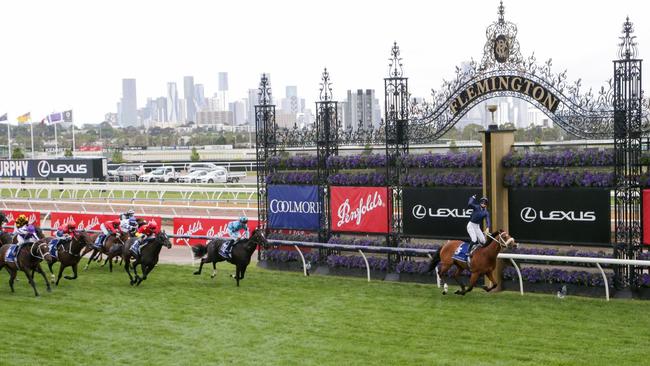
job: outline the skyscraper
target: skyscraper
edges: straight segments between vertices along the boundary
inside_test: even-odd
[[[360,121],[364,128],[377,127],[381,121],[381,111],[373,89],[365,89],[367,90],[358,89],[355,94],[352,90],[347,90],[347,99],[345,105],[345,128],[351,127],[356,130]]]
[[[179,104],[177,86],[175,82],[167,82],[167,121],[173,123],[181,122],[180,121]]]
[[[255,120],[255,107],[258,103],[259,98],[257,89],[249,89],[248,92],[247,105],[246,110],[247,108],[247,114],[246,118],[247,122],[250,126],[255,126],[256,121]]]
[[[136,79],[122,79],[122,93],[121,108],[120,115],[121,113],[120,124],[123,127],[134,126],[138,126],[137,111]]]
[[[185,111],[186,113],[186,122],[192,121],[196,123],[196,104],[195,95],[194,80],[192,76],[184,76],[184,98],[186,105]]]
[[[206,100],[205,95],[204,88],[203,84],[195,84],[195,93],[194,95],[195,99],[196,111],[200,111],[204,109],[206,104]]]

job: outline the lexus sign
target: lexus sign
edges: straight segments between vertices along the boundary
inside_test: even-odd
[[[572,244],[583,245],[609,245],[611,228],[610,215],[610,191],[606,189],[588,189],[584,188],[562,189],[528,188],[530,189],[511,189],[509,193],[509,231],[518,241],[534,243]]]
[[[464,239],[468,237],[466,226],[471,216],[472,210],[467,205],[469,198],[475,194],[481,195],[481,188],[448,188],[403,188],[403,215],[404,234],[411,236],[419,236],[435,238]]]
[[[62,178],[102,178],[106,176],[105,158],[95,158],[93,159],[43,159],[21,160],[4,160],[0,161],[0,177],[25,178],[37,178],[41,179]]]

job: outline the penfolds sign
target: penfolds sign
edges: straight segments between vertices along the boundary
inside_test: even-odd
[[[70,212],[52,212],[50,216],[51,228],[56,229],[61,225],[66,224],[72,221],[76,222],[78,230],[100,230],[100,225],[107,221],[119,218],[119,215],[113,214],[110,215],[100,214],[74,213]],[[159,216],[135,216],[144,219],[148,222],[154,220],[158,225],[158,231],[160,230],[162,221]]]
[[[387,233],[389,228],[388,219],[388,189],[385,187],[337,187],[335,186],[330,188],[330,192],[331,230],[337,232],[383,233]]]
[[[41,226],[40,221],[40,212],[30,211],[5,210],[4,210],[3,211],[8,221],[9,222],[2,224],[5,226],[11,226],[11,227],[3,230],[9,232],[13,231],[13,227],[15,224],[15,220],[22,214],[26,215],[28,219],[29,224],[32,224],[36,226]]]
[[[233,218],[229,219],[225,218],[215,219],[183,217],[174,217],[173,222],[173,231],[174,235],[191,235],[215,237],[228,237],[227,225],[232,221],[237,220],[237,218]],[[205,244],[208,239],[198,239],[188,238],[184,239],[179,238],[174,239],[175,245],[192,245]],[[257,220],[249,220],[248,225],[250,235],[257,226]]]

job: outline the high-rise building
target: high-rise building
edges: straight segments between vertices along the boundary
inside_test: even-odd
[[[176,123],[181,122],[179,111],[179,104],[177,87],[175,82],[168,82],[167,85],[167,121],[172,123]]]
[[[297,86],[286,86],[286,96],[281,102],[281,109],[286,112],[295,114],[303,112],[302,108],[301,101],[298,97]]]
[[[134,79],[122,79],[122,95],[120,117],[120,125],[123,127],[134,126],[138,126],[137,109],[136,80]]]
[[[246,119],[249,126],[255,126],[256,121],[255,120],[255,105],[259,104],[258,89],[248,89],[248,97],[246,101],[247,105],[246,110],[247,108],[247,112]]]
[[[184,76],[184,98],[185,102],[186,122],[192,121],[196,123],[196,103],[195,94],[194,81],[193,76]]]
[[[205,95],[204,88],[203,84],[195,84],[195,91],[194,95],[195,99],[196,110],[199,111],[204,109],[206,105],[206,100]]]
[[[365,128],[376,128],[381,122],[381,111],[378,100],[375,97],[375,93],[373,89],[367,89],[365,90],[359,89],[355,92],[348,90],[347,93],[347,99],[345,105],[345,129],[351,126],[354,130],[359,126],[359,122]]]
[[[246,107],[244,102],[240,101],[234,101],[236,102],[229,103],[229,111],[233,113],[233,124],[236,125],[240,125],[245,124],[246,120],[245,116],[246,112]]]
[[[228,73],[226,72],[220,72],[218,73],[219,81],[219,86],[218,90],[221,91],[228,91]]]

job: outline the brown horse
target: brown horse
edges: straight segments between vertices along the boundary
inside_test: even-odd
[[[80,255],[82,257],[87,253],[91,251],[92,252],[88,261],[84,268],[84,271],[88,269],[90,263],[94,260],[101,261],[100,257],[103,253],[108,256],[114,246],[120,245],[124,245],[129,238],[130,237],[129,233],[119,232],[112,233],[105,239],[104,244],[101,248],[101,250],[96,248],[94,245],[94,241],[85,247]],[[107,259],[102,265],[102,267],[109,263],[110,272],[112,272],[112,261]]]
[[[3,267],[6,268],[10,275],[9,284],[12,292],[14,292],[14,281],[17,275],[18,270],[23,271],[34,291],[35,296],[39,296],[33,277],[35,271],[42,275],[46,284],[48,292],[51,292],[51,286],[45,274],[40,265],[40,264],[47,252],[47,248],[44,252],[41,244],[45,241],[41,239],[31,244],[25,244],[16,256],[16,262],[5,262],[6,254],[10,247],[10,244],[6,244],[0,247],[0,271]]]
[[[213,269],[211,278],[216,277],[216,262],[227,261],[236,266],[236,273],[233,277],[237,283],[237,287],[239,287],[239,281],[243,279],[247,268],[250,262],[252,254],[258,246],[268,247],[268,243],[264,235],[263,231],[259,229],[255,229],[249,239],[240,240],[232,249],[230,259],[223,257],[218,251],[226,239],[220,238],[216,238],[212,240],[207,245],[199,245],[191,247],[196,259],[201,257],[200,268],[192,274],[197,275],[201,275],[202,268],[205,263],[212,263]]]
[[[17,244],[17,239],[13,234],[13,233],[8,232],[0,231],[0,245],[7,244]],[[37,237],[44,240],[45,236],[39,226],[34,226],[36,233]],[[0,220],[2,220],[2,215],[0,215]]]
[[[482,247],[475,250],[469,265],[465,262],[454,259],[453,256],[462,242],[458,240],[449,240],[436,252],[430,264],[428,272],[434,271],[438,263],[441,263],[438,273],[443,283],[443,294],[447,294],[448,290],[447,279],[447,273],[452,265],[456,265],[456,270],[454,273],[453,278],[461,288],[454,293],[464,295],[472,290],[481,275],[487,275],[492,284],[491,288],[483,285],[483,289],[488,292],[497,287],[497,283],[492,274],[496,266],[497,255],[503,249],[510,247],[517,247],[515,240],[506,231],[500,230],[489,235],[486,244]],[[458,277],[463,269],[468,269],[471,273],[470,280],[468,289]]]
[[[141,246],[139,255],[135,255],[130,249],[137,238],[130,238],[122,248],[122,254],[125,270],[129,276],[130,280],[130,284],[139,286],[142,281],[146,280],[149,273],[153,270],[159,259],[159,255],[162,248],[164,246],[169,249],[173,246],[164,230],[156,234],[156,237],[143,247]],[[136,269],[137,265],[140,265],[143,275],[142,277],[139,276]],[[130,268],[132,268],[135,276],[135,278],[131,275]],[[134,262],[130,262],[132,258],[135,258]]]
[[[73,277],[67,276],[63,278],[70,280],[78,278],[77,267],[82,257],[80,253],[82,249],[92,245],[97,235],[92,235],[84,231],[76,231],[71,239],[63,243],[59,242],[57,245],[57,259],[51,256],[48,249],[48,253],[45,257],[52,278],[52,282],[56,280],[55,285],[58,285],[65,268],[71,266],[73,271]],[[60,262],[58,276],[55,278],[52,267],[57,261]],[[47,245],[54,238],[47,238]]]

